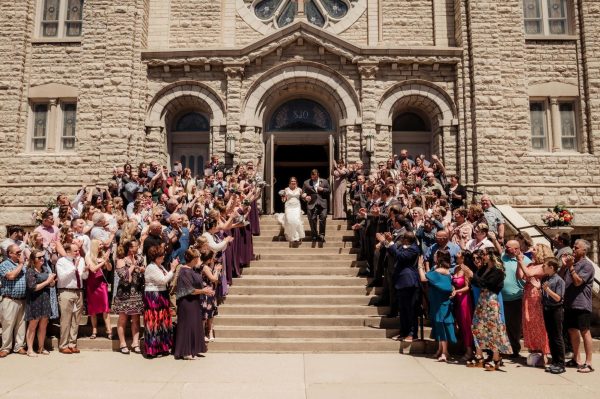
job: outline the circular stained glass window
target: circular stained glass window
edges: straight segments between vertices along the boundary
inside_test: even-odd
[[[292,23],[302,16],[310,23],[321,28],[330,28],[334,26],[350,13],[352,9],[360,5],[362,8],[364,0],[253,0],[250,5],[250,9],[259,20],[273,28],[278,29],[286,26]]]

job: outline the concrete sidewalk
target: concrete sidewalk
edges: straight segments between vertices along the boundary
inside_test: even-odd
[[[269,399],[372,398],[381,399],[405,397],[432,398],[520,398],[569,399],[597,397],[600,393],[600,380],[596,372],[584,376],[571,369],[559,376],[551,375],[542,370],[517,365],[507,362],[502,372],[486,372],[481,369],[469,369],[462,365],[438,363],[431,358],[392,354],[242,354],[208,353],[206,357],[192,361],[176,361],[171,357],[162,359],[146,360],[137,355],[124,356],[118,353],[89,351],[76,355],[61,355],[55,352],[48,356],[33,358],[17,355],[12,355],[0,361],[0,398],[125,398],[133,399],[164,398],[188,398],[235,399],[252,398]]]

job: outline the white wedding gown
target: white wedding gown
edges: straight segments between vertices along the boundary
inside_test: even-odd
[[[284,190],[287,198],[285,205],[285,214],[277,214],[278,221],[284,228],[284,233],[287,241],[297,241],[303,239],[305,236],[304,226],[302,220],[302,213],[300,199],[302,191],[299,187],[291,191],[289,187]]]

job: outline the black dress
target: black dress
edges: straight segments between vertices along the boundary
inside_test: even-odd
[[[175,338],[174,355],[176,359],[188,356],[196,356],[207,351],[205,340],[202,303],[203,299],[203,295],[193,295],[192,292],[196,289],[202,289],[204,286],[201,274],[187,267],[182,267],[179,272],[177,283],[177,322]]]
[[[35,292],[35,287],[39,284],[47,280],[50,272],[50,269],[45,265],[39,273],[34,267],[26,267],[26,297],[25,320],[27,321],[34,320],[46,317],[49,318],[51,314],[50,290],[50,286],[46,286],[41,290]]]

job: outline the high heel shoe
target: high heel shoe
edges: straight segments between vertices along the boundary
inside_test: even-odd
[[[484,361],[483,357],[479,356],[475,356],[466,362],[466,366],[470,368],[476,368],[483,367]]]
[[[484,370],[487,371],[495,371],[499,370],[501,365],[502,365],[502,360],[500,359],[496,360],[492,360],[492,362],[486,362],[484,365]]]

